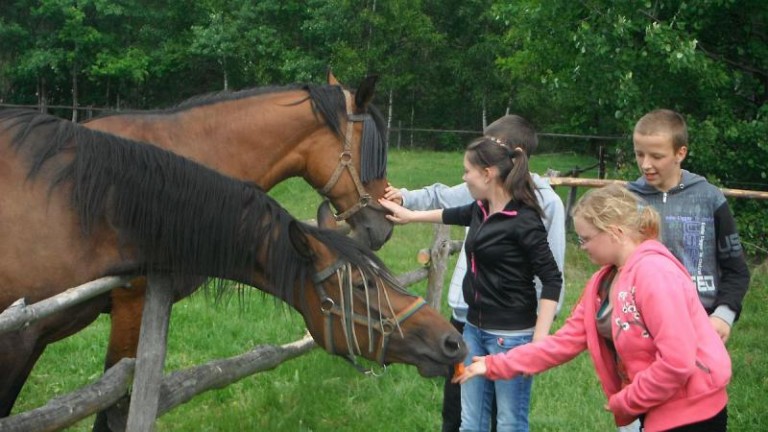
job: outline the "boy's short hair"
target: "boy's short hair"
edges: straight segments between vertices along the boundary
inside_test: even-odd
[[[530,156],[536,150],[538,143],[538,137],[534,126],[526,119],[518,115],[511,114],[501,117],[486,127],[483,132],[484,136],[492,140],[498,144],[506,145],[512,151],[518,146],[525,152],[526,156]]]
[[[674,151],[678,151],[681,147],[688,147],[688,135],[686,122],[682,115],[672,110],[666,109],[657,109],[646,114],[637,121],[634,130],[634,134],[645,135],[669,134],[672,138],[673,146]]]

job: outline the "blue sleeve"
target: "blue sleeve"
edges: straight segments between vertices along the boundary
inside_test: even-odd
[[[435,184],[416,190],[400,189],[403,199],[403,206],[412,210],[422,210],[443,209],[471,204],[473,200],[465,183],[450,187],[440,183]]]
[[[565,267],[566,240],[565,219],[565,212],[563,203],[559,196],[551,187],[544,188],[540,187],[537,190],[537,197],[540,205],[544,213],[543,223],[547,232],[547,240],[554,259],[561,274],[563,280],[557,307],[557,312],[559,313],[565,301],[565,277],[564,273]],[[538,298],[541,298],[542,283],[539,279],[535,280]]]

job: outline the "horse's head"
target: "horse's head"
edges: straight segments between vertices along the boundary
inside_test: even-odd
[[[324,186],[318,188],[319,192],[330,200],[338,211],[335,219],[347,221],[352,228],[352,237],[374,250],[378,250],[391,236],[394,224],[385,217],[385,213],[376,200],[382,196],[387,185],[386,172],[387,146],[383,123],[380,113],[370,103],[373,97],[376,77],[367,77],[354,93],[342,88],[330,72],[328,79],[329,85],[343,95],[345,109],[339,113],[339,136],[334,137],[334,146],[338,152],[338,158],[312,157],[307,160],[307,177],[310,183],[317,184],[319,180]],[[325,116],[334,115],[326,111]],[[314,100],[317,107],[318,101]]]
[[[450,366],[464,360],[467,350],[460,335],[446,319],[426,304],[422,298],[413,295],[404,290],[376,256],[358,243],[329,230],[309,231],[296,225],[290,236],[295,248],[312,260],[315,271],[311,284],[305,287],[302,298],[294,298],[293,305],[302,312],[307,326],[314,339],[330,353],[340,355],[354,362],[358,355],[381,364],[402,363],[415,365],[422,376],[444,376],[451,370]]]

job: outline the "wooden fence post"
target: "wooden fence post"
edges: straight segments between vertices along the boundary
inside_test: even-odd
[[[163,375],[163,369],[167,347],[167,337],[171,308],[173,301],[173,283],[169,276],[149,275],[148,284],[141,326],[133,388],[129,410],[126,431],[131,432],[148,432],[153,431],[158,410],[160,387]]]
[[[428,284],[426,296],[426,302],[437,311],[440,311],[445,272],[447,265],[447,258],[450,253],[450,227],[442,224],[434,224],[434,240],[430,250],[431,263],[429,267],[428,278]]]

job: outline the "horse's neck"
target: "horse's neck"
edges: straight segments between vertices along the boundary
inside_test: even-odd
[[[322,126],[312,114],[308,102],[285,108],[285,113],[276,113],[275,102],[270,110],[265,110],[264,104],[253,100],[268,99],[262,96],[197,107],[175,113],[163,114],[133,114],[113,116],[89,122],[86,126],[125,137],[150,143],[191,159],[232,177],[253,182],[266,189],[287,178],[302,175],[307,145],[301,144]],[[294,101],[301,97],[293,96]]]

